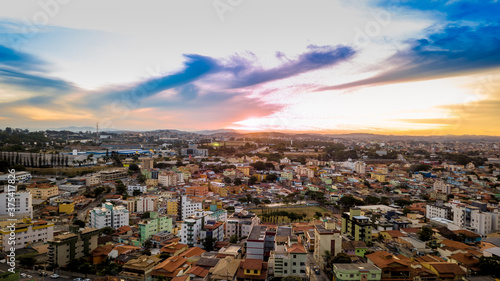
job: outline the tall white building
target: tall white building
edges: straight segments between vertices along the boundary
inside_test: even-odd
[[[452,214],[452,210],[451,207],[445,206],[441,203],[443,202],[439,202],[435,204],[427,204],[426,207],[426,218],[428,218],[428,219],[437,217],[441,218],[450,219]]]
[[[12,247],[19,249],[31,246],[38,243],[43,244],[48,241],[53,239],[54,224],[42,220],[36,221],[32,221],[28,218],[24,218],[23,221],[15,224],[15,244],[9,244],[9,240],[11,237],[12,228],[8,227],[0,230],[0,234],[2,235],[2,242],[1,246],[3,251],[6,252]]]
[[[158,175],[158,184],[166,187],[173,186],[177,185],[179,181],[178,179],[178,175],[176,172],[170,171],[166,171],[168,172],[163,172]]]
[[[4,188],[4,192],[0,194],[0,205],[5,207],[0,208],[0,216],[7,216],[10,218],[14,218],[33,217],[33,209],[32,196],[31,192],[25,191],[9,190],[7,184]],[[9,210],[9,208],[13,208],[15,210]],[[16,205],[9,205],[9,203]],[[14,216],[10,215],[14,213]]]
[[[157,211],[158,207],[158,197],[148,196],[142,196],[144,197],[139,197],[129,198],[125,201],[129,213],[143,213],[148,212]]]
[[[227,219],[226,228],[226,237],[231,237],[229,236],[235,235],[239,238],[244,237],[244,236],[248,237],[251,231],[254,226],[260,223],[260,218],[254,214],[256,213],[251,213],[242,209],[243,208],[237,208],[233,214]]]
[[[354,171],[359,174],[365,174],[366,172],[366,165],[365,163],[361,161],[357,161],[356,163],[355,161],[354,167]]]
[[[434,182],[433,187],[434,191],[444,194],[449,195],[447,194],[451,194],[451,184],[449,184],[441,180],[438,180]]]
[[[203,225],[204,218],[204,214],[203,210],[199,210],[195,212],[191,216],[184,218],[181,226],[180,235],[182,244],[186,244],[190,247],[197,246],[200,242],[200,233],[202,229]]]
[[[181,198],[179,206],[180,210],[180,220],[184,221],[187,218],[195,214],[197,210],[202,209],[202,203],[200,202],[191,201],[186,195],[182,195]]]
[[[129,211],[123,206],[114,206],[110,203],[103,203],[101,207],[97,207],[91,210],[90,212],[89,227],[96,228],[100,229],[106,227],[110,227],[114,229],[124,226],[129,225]]]
[[[453,222],[457,225],[475,232],[480,235],[484,236],[493,232],[498,231],[499,219],[500,216],[496,213],[484,212],[480,210],[480,208],[473,206],[453,205]]]
[[[148,192],[147,191],[147,186],[145,185],[128,185],[127,188],[127,192],[129,196],[132,196],[134,191],[137,190],[142,193]]]

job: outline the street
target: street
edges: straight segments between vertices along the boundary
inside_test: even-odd
[[[312,268],[313,267],[317,265],[316,261],[314,260],[313,253],[310,253],[310,251],[307,255],[307,259],[308,277],[309,277],[311,281],[328,281],[329,279],[325,272],[322,270],[320,270],[320,274],[316,274]]]

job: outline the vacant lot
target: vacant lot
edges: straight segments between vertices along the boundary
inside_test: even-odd
[[[282,211],[300,214],[304,213],[306,215],[305,219],[306,221],[313,220],[316,212],[319,212],[323,214],[330,212],[322,207],[316,206],[308,206],[302,205],[300,206],[279,207],[267,208],[261,208],[251,209],[252,212],[256,213],[260,217],[262,213],[269,213],[273,212]],[[278,223],[285,222],[291,222],[288,218],[283,216],[277,217]]]

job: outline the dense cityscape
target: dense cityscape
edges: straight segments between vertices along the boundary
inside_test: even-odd
[[[500,281],[500,0],[149,0],[1,0],[0,5],[0,281],[488,281]]]
[[[70,280],[312,280],[362,280],[364,274],[370,280],[475,280],[492,278],[500,273],[500,192],[500,138],[473,136],[414,137],[359,134],[332,135],[271,133],[239,133],[231,130],[188,132],[174,130],[105,132],[54,130],[31,132],[23,129],[7,128],[0,132],[1,140],[0,163],[3,174],[0,179],[6,185],[0,199],[10,207],[0,210],[2,252],[7,262],[13,246],[18,267],[14,274],[22,279],[57,278]],[[11,175],[16,177],[16,190],[9,190]],[[15,208],[8,204],[15,195]]]

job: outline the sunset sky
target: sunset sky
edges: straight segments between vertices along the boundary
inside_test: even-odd
[[[101,128],[140,130],[164,129],[203,130],[228,128],[246,131],[283,131],[329,133],[369,133],[423,135],[466,134],[500,135],[500,0],[394,0],[304,0],[152,0],[148,1],[44,0],[30,1],[0,0],[0,126],[39,129],[73,126],[94,126],[98,121]]]

